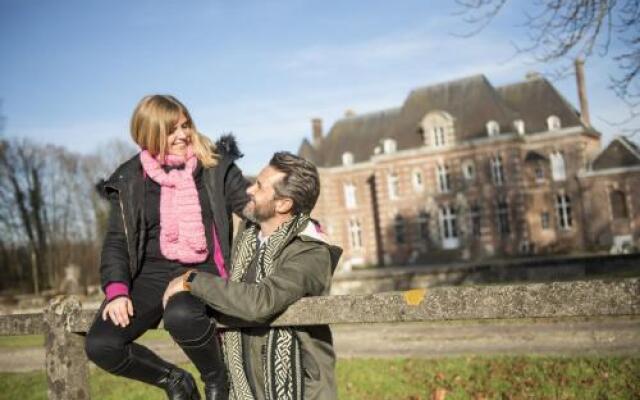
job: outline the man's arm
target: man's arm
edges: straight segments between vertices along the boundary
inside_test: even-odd
[[[227,281],[213,274],[198,272],[190,286],[192,295],[200,298],[210,306],[223,314],[249,321],[253,321],[263,323],[284,310],[290,305],[302,297],[322,294],[331,281],[331,260],[328,248],[322,245],[317,245],[300,251],[288,257],[273,274],[266,278],[260,283],[248,283]]]

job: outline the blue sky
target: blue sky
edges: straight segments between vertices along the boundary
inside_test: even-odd
[[[483,72],[495,86],[522,80],[528,71],[548,72],[555,66],[535,64],[525,55],[515,57],[511,41],[523,40],[522,1],[516,1],[489,27],[471,39],[451,35],[469,30],[455,14],[455,1],[248,1],[70,1],[0,0],[0,97],[6,123],[4,136],[30,137],[39,142],[55,143],[79,152],[95,152],[116,137],[128,140],[128,123],[133,108],[142,96],[152,93],[172,93],[188,106],[200,131],[214,138],[225,132],[234,132],[246,157],[239,163],[246,173],[256,173],[275,150],[296,151],[302,139],[310,136],[310,118],[322,117],[326,131],[348,108],[360,113],[400,106],[410,91],[417,87]],[[605,122],[624,119],[626,108],[607,88],[614,66],[608,58],[595,57],[587,61],[587,86],[593,123],[603,134],[604,144],[619,130]],[[574,78],[553,82],[574,106],[578,106]]]

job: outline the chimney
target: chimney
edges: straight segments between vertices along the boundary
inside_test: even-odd
[[[581,120],[587,127],[591,127],[590,120],[588,102],[586,91],[584,71],[584,60],[578,57],[575,61],[575,69],[578,94],[580,105]]]
[[[312,121],[312,143],[314,147],[318,147],[321,142],[323,138],[323,136],[322,119],[318,118],[313,118]]]
[[[528,81],[536,80],[541,78],[541,74],[539,72],[535,71],[528,71],[525,76],[525,79]]]

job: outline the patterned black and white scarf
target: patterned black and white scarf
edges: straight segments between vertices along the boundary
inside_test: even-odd
[[[303,400],[303,383],[301,349],[297,338],[291,328],[284,328],[271,328],[268,335],[267,350],[264,361],[264,391],[267,400]],[[288,242],[290,237],[298,232],[311,221],[308,215],[297,215],[282,225],[271,235],[266,243],[256,250],[258,227],[252,226],[243,231],[237,242],[232,263],[230,280],[239,282],[244,277],[257,250],[258,260],[257,282],[261,282],[266,277],[274,272],[273,259]],[[230,384],[230,399],[237,400],[255,400],[245,372],[243,358],[242,335],[240,330],[228,330],[223,333],[223,347],[229,372]]]

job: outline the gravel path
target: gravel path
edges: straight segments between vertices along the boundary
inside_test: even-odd
[[[336,351],[339,357],[439,357],[469,355],[523,354],[550,355],[640,355],[640,317],[590,320],[530,320],[514,322],[494,321],[476,322],[379,324],[337,325],[332,327]],[[20,349],[0,348],[0,372],[37,370],[44,368],[44,352],[42,348],[24,348]],[[187,362],[186,358],[180,349],[169,340],[153,340],[145,343],[160,355],[174,362]]]

